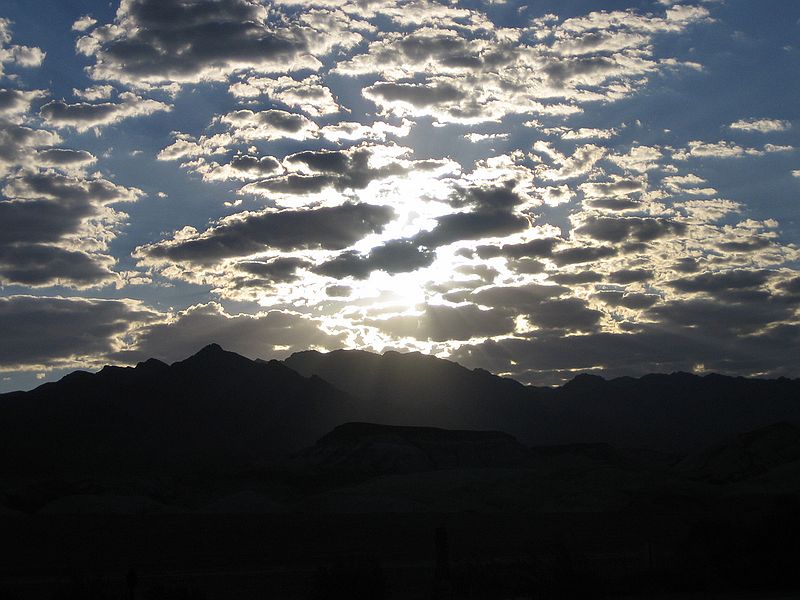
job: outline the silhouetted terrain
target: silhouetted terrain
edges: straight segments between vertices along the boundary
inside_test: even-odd
[[[563,598],[610,595],[800,588],[794,573],[800,548],[800,382],[675,374],[608,380],[582,375],[560,388],[536,388],[424,355],[349,351],[297,353],[283,362],[250,360],[213,345],[172,366],[151,359],[132,368],[107,367],[95,374],[79,372],[33,390],[0,397],[0,551],[14,557],[0,566],[0,598],[120,598],[122,575],[134,564],[145,570],[145,598],[248,598],[267,592],[278,598],[431,598],[431,589],[460,598]],[[432,532],[450,530],[452,564],[436,566]]]
[[[524,386],[510,379],[497,377],[480,369],[470,370],[448,361],[415,353],[403,354],[392,352],[378,355],[362,351],[341,350],[328,353],[312,351],[297,353],[286,359],[285,364],[305,376],[316,375],[361,400],[362,420],[398,424],[500,430],[511,433],[525,443],[538,445],[595,442],[683,451],[714,443],[725,437],[781,421],[800,422],[800,380],[763,380],[715,375],[699,376],[685,373],[605,380],[598,376],[580,375],[560,388],[540,388]]]
[[[168,365],[152,359],[131,368],[106,367],[96,374],[77,371],[54,383],[43,385],[31,392],[0,395],[0,466],[4,473],[26,476],[41,474],[91,476],[99,471],[119,473],[187,472],[259,464],[290,451],[299,450],[342,421],[342,417],[356,410],[352,398],[318,378],[301,376],[278,361],[255,362],[211,344],[187,360]]]

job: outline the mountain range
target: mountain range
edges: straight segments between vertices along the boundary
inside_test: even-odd
[[[133,367],[108,366],[96,373],[78,371],[29,391],[0,395],[0,467],[7,478],[54,477],[91,477],[109,473],[183,473],[269,465],[313,445],[322,435],[347,422],[368,422],[386,425],[505,432],[526,446],[605,443],[620,448],[644,448],[660,452],[686,453],[704,448],[732,436],[781,422],[800,423],[800,380],[764,380],[681,373],[609,380],[582,374],[560,388],[530,387],[479,369],[471,370],[452,362],[416,353],[388,352],[382,355],[361,351],[299,352],[282,361],[251,360],[212,344],[185,360],[168,365],[152,358]]]

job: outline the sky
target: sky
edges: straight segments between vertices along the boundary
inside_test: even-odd
[[[349,348],[424,352],[538,385],[557,385],[583,372],[612,376],[681,371],[767,377],[800,375],[800,3],[781,0],[572,0],[453,2],[430,0],[40,0],[5,0],[0,7],[0,391],[28,389],[74,370],[133,364],[150,357],[174,362],[213,342],[253,358],[284,358],[296,350]]]

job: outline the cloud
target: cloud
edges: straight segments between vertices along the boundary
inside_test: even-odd
[[[98,21],[89,15],[83,15],[74,22],[72,26],[72,31],[82,32],[87,30],[94,26]]]
[[[601,291],[594,294],[593,297],[610,306],[615,307],[622,307],[634,310],[639,310],[649,308],[661,300],[660,295],[630,292],[608,291]]]
[[[561,266],[593,262],[604,258],[616,256],[619,250],[606,246],[583,246],[581,247],[574,247],[561,250],[552,254],[551,258],[556,265]]]
[[[300,140],[308,139],[314,136],[318,128],[316,124],[305,116],[275,109],[260,111],[255,111],[244,109],[225,114],[219,117],[219,122],[228,128],[235,139],[246,141],[263,140],[267,141],[285,138]]]
[[[466,340],[476,337],[488,337],[510,332],[514,329],[514,320],[505,312],[493,310],[482,310],[473,305],[454,307],[425,304],[420,314],[394,316],[380,319],[370,317],[364,321],[366,325],[374,327],[397,338],[407,337],[422,340],[444,341],[451,340]]]
[[[355,251],[345,252],[315,268],[315,272],[334,278],[352,277],[358,279],[366,279],[373,271],[380,270],[391,274],[407,272],[430,266],[435,258],[435,253],[428,249],[420,247],[412,240],[394,240],[375,248],[366,254],[362,254]]]
[[[557,151],[547,142],[538,141],[534,145],[535,151],[551,158],[559,166],[555,168],[539,168],[536,173],[542,178],[547,180],[556,181],[571,179],[584,175],[590,172],[598,161],[606,154],[606,149],[592,144],[585,145],[577,148],[571,157],[567,157]]]
[[[195,172],[200,173],[205,181],[248,180],[258,180],[282,172],[283,168],[277,158],[270,156],[256,156],[241,154],[236,154],[227,163],[207,162],[201,158],[190,166]]]
[[[788,131],[791,127],[791,122],[785,120],[773,119],[754,119],[744,119],[736,121],[730,124],[730,129],[748,132],[764,133]]]
[[[449,214],[437,218],[435,227],[429,231],[422,232],[413,238],[414,242],[428,248],[434,248],[466,240],[478,240],[494,237],[503,237],[527,229],[530,225],[530,221],[525,217],[500,210]]]
[[[668,286],[683,292],[705,292],[715,296],[720,296],[732,290],[738,290],[761,287],[775,274],[766,270],[753,271],[736,269],[728,271],[714,273],[710,272],[701,273],[693,277],[674,280],[669,282]]]
[[[311,75],[302,80],[298,80],[288,76],[283,76],[272,78],[249,76],[229,86],[230,93],[239,98],[256,98],[260,96],[267,96],[273,100],[302,111],[314,117],[340,112],[341,108],[329,88],[323,85],[320,77],[316,75]]]
[[[7,198],[0,201],[0,218],[5,226],[0,231],[0,281],[6,284],[17,283],[31,286],[68,285],[82,288],[103,285],[117,280],[111,269],[116,261],[105,253],[111,240],[115,237],[115,228],[124,216],[109,205],[136,201],[141,195],[141,190],[120,186],[101,178],[88,179],[66,175],[53,171],[25,173],[6,181],[3,191]],[[56,152],[51,158],[64,160],[64,155]]]
[[[108,355],[125,347],[125,338],[135,327],[161,317],[158,313],[147,308],[139,301],[127,299],[111,300],[88,298],[40,297],[25,295],[0,297],[0,329],[3,333],[4,342],[0,347],[0,370],[37,370],[48,368],[95,364],[106,359]]]
[[[32,102],[45,96],[45,92],[39,90],[25,91],[16,89],[0,89],[0,118],[10,119],[22,115],[28,111]]]
[[[676,160],[685,160],[696,157],[703,158],[713,158],[720,159],[741,158],[747,156],[763,156],[768,154],[793,151],[794,147],[768,144],[761,149],[744,147],[730,141],[708,142],[695,140],[688,143],[688,150],[679,151],[674,153],[673,156]]]
[[[608,160],[626,171],[638,173],[643,173],[659,168],[659,162],[663,156],[661,148],[651,146],[637,145],[625,154],[616,154],[608,156]]]
[[[663,237],[683,234],[687,228],[686,224],[662,218],[618,217],[595,217],[589,216],[580,226],[575,229],[576,233],[596,240],[616,243],[631,240],[639,242],[649,242]]]
[[[349,21],[342,14],[328,8],[291,15],[272,9],[255,0],[200,0],[193,2],[178,0],[122,0],[113,23],[99,26],[77,41],[77,51],[95,60],[88,73],[95,79],[117,81],[134,86],[145,87],[173,82],[180,84],[226,80],[231,74],[249,69],[262,73],[268,73],[318,69],[321,63],[317,57],[323,56],[335,47],[350,47],[361,40],[361,35],[347,28]]]
[[[82,102],[70,104],[63,101],[54,100],[41,107],[40,113],[47,123],[56,127],[72,127],[81,132],[96,127],[102,127],[117,123],[125,119],[149,115],[155,112],[172,110],[170,106],[164,103],[149,99],[145,99],[130,92],[124,92],[119,95],[120,102],[107,102],[95,104]]]
[[[350,203],[339,206],[318,208],[313,210],[293,210],[250,212],[223,218],[201,233],[189,227],[176,233],[172,239],[139,247],[133,253],[144,264],[169,264],[173,262],[181,262],[209,265],[229,258],[244,257],[272,250],[290,250],[316,248],[332,250],[343,249],[353,244],[368,234],[382,231],[383,227],[394,218],[395,213],[390,207],[358,203]]]
[[[311,267],[312,263],[297,257],[282,257],[270,260],[245,260],[235,263],[234,268],[238,274],[232,278],[231,287],[238,288],[252,287],[267,288],[276,283],[282,283],[294,281],[298,278],[297,270]]]
[[[288,155],[282,164],[293,172],[280,176],[266,179],[247,185],[241,189],[242,193],[276,196],[280,194],[289,195],[314,194],[330,188],[339,192],[366,189],[372,182],[405,176],[412,173],[420,174],[427,172],[433,175],[458,168],[455,163],[445,160],[423,160],[415,161],[402,158],[410,150],[397,146],[364,144],[344,150],[310,150]]]
[[[17,296],[0,297],[0,326],[6,342],[0,349],[0,371],[36,370],[81,366],[90,368],[111,362],[129,364],[154,357],[170,362],[185,358],[210,342],[217,342],[227,349],[255,358],[283,358],[293,351],[311,348],[330,349],[342,346],[343,336],[325,333],[316,319],[288,311],[271,311],[252,314],[229,314],[218,303],[199,304],[175,313],[162,313],[149,308],[137,300],[64,297]]]
[[[81,99],[89,101],[105,100],[111,98],[115,90],[114,86],[108,85],[93,85],[82,90],[78,89],[73,89],[73,94]]]
[[[0,284],[18,284],[34,287],[61,285],[80,288],[96,287],[116,281],[116,276],[111,269],[115,262],[110,256],[99,254],[91,254],[78,250],[72,250],[53,245],[25,243],[12,245],[0,245]]]
[[[164,319],[145,324],[136,330],[136,345],[117,355],[118,359],[128,362],[134,362],[153,357],[169,362],[186,358],[208,343],[214,342],[229,350],[252,358],[271,359],[283,359],[292,352],[311,348],[332,349],[342,346],[343,336],[325,333],[317,320],[297,313],[286,311],[271,311],[252,314],[232,314],[227,312],[218,303],[211,302],[190,307]]]
[[[609,274],[609,282],[622,285],[627,285],[633,283],[640,283],[648,281],[654,278],[654,273],[652,270],[644,269],[621,269]]]
[[[11,65],[28,68],[40,66],[46,55],[40,48],[28,46],[12,44],[11,27],[12,23],[8,18],[0,17],[0,78],[5,75],[5,66]]]
[[[63,148],[52,148],[44,150],[38,151],[35,156],[35,161],[37,165],[44,167],[59,167],[63,168],[76,167],[84,167],[97,161],[96,157],[87,151],[83,150],[75,150]]]
[[[512,286],[489,288],[473,293],[469,298],[479,304],[504,310],[509,316],[525,315],[529,321],[538,327],[550,329],[563,329],[571,331],[591,330],[596,326],[602,316],[601,312],[588,308],[584,300],[574,297],[561,297],[569,291],[567,287],[556,285],[529,284],[525,286]]]

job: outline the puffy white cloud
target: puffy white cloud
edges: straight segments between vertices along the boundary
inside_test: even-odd
[[[0,17],[0,77],[4,77],[6,65],[12,65],[29,68],[40,66],[46,55],[40,48],[15,44],[11,44],[12,38],[11,34],[12,28],[12,23],[8,18]]]
[[[733,122],[729,127],[734,130],[762,133],[779,132],[786,131],[791,128],[791,122],[785,120],[773,119],[754,119],[744,119]]]
[[[311,75],[302,80],[298,80],[288,76],[273,78],[250,76],[229,86],[229,91],[235,96],[241,98],[254,98],[264,95],[275,101],[300,110],[314,117],[322,115],[340,112],[341,108],[336,101],[330,89],[322,84],[319,76]]]
[[[693,140],[688,143],[688,149],[675,152],[672,157],[677,160],[687,160],[694,157],[703,158],[715,158],[719,159],[738,158],[749,156],[762,156],[773,153],[790,152],[795,150],[792,146],[787,146],[767,144],[761,149],[741,146],[733,142],[728,141],[710,142],[706,142],[698,140]]]
[[[91,102],[99,100],[105,100],[111,98],[115,90],[113,86],[109,85],[93,85],[81,90],[77,89],[73,89],[73,94],[80,98]]]
[[[250,142],[257,140],[263,140],[267,141],[285,138],[300,140],[308,139],[314,137],[318,129],[317,125],[305,116],[274,109],[259,111],[254,111],[245,109],[228,113],[219,117],[219,122],[229,129],[234,139]]]
[[[83,15],[74,22],[72,26],[72,30],[78,32],[82,32],[87,30],[94,26],[98,21],[89,15]]]

